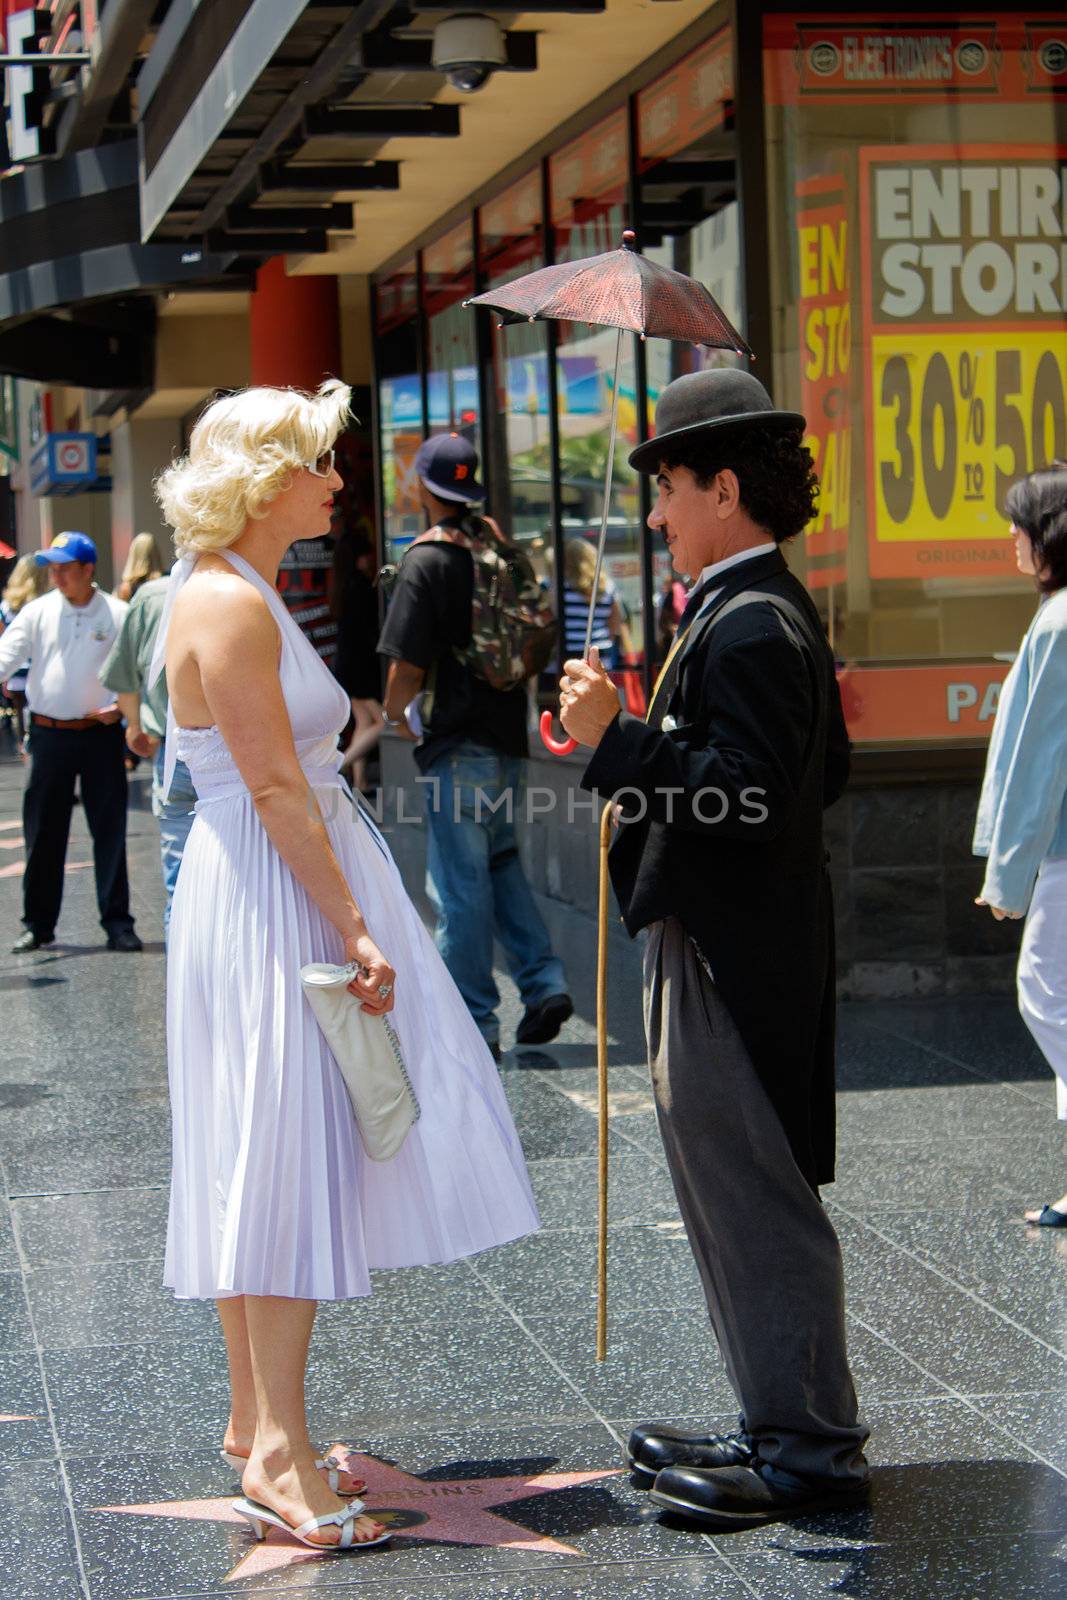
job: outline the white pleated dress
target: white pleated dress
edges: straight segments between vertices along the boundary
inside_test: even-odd
[[[306,962],[342,962],[343,943],[274,849],[218,729],[177,729],[177,752],[189,768],[199,798],[174,897],[168,949],[168,1053],[173,1122],[172,1182],[164,1283],[180,1297],[219,1298],[243,1293],[335,1300],[369,1294],[369,1269],[449,1262],[526,1235],[540,1226],[524,1158],[494,1062],[406,892],[387,847],[371,818],[356,808],[338,774],[337,734],[349,716],[348,699],[270,586],[240,556],[224,552],[235,569],[262,591],[281,629],[280,676],[298,755],[316,796],[336,855],[375,942],[397,972],[394,1021],[422,1113],[396,1157],[381,1164],[365,1156],[341,1076],[303,995],[298,972]]]

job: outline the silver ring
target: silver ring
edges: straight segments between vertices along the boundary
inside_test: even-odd
[[[383,1000],[387,999],[391,994],[394,986],[390,984],[381,984],[378,989],[378,995]]]

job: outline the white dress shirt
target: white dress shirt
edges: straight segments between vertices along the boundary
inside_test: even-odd
[[[30,662],[26,691],[30,711],[60,720],[76,720],[115,704],[117,696],[102,685],[99,673],[115,639],[127,607],[125,603],[96,588],[86,606],[74,606],[57,589],[23,606],[0,638],[0,682],[28,658]]]
[[[712,578],[745,561],[779,548],[774,540],[767,540],[709,565],[704,568],[698,580],[689,591],[690,596]],[[702,614],[707,605],[711,603],[720,591],[721,585],[707,594],[698,614]]]

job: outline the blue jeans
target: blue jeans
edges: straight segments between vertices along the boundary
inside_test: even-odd
[[[165,752],[165,741],[161,741],[154,760],[152,799],[152,810],[159,823],[162,873],[166,897],[164,912],[164,940],[168,934],[172,900],[184,848],[193,820],[196,795],[187,766],[180,759],[176,762],[169,797],[164,801],[162,792]]]
[[[489,1044],[499,1041],[499,1023],[496,1012],[500,997],[493,975],[494,933],[503,947],[509,969],[527,1008],[567,989],[563,965],[553,953],[547,932],[521,865],[514,823],[522,798],[522,763],[467,740],[431,763],[424,775],[426,800],[428,828],[427,890],[437,913],[436,942],[445,963],[479,1029]]]

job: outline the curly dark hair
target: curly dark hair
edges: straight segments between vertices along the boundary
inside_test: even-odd
[[[1031,540],[1035,568],[1046,573],[1036,579],[1038,589],[1047,595],[1067,586],[1067,461],[1055,460],[1048,466],[1037,470],[1011,484],[1005,499],[1005,509],[1013,524],[1025,532]]]
[[[701,488],[707,488],[720,470],[731,469],[738,478],[741,504],[753,521],[779,543],[798,536],[815,514],[818,491],[818,479],[810,451],[803,444],[802,428],[771,429],[753,426],[718,440],[713,432],[688,442],[680,441],[666,449],[660,466],[689,468]]]

